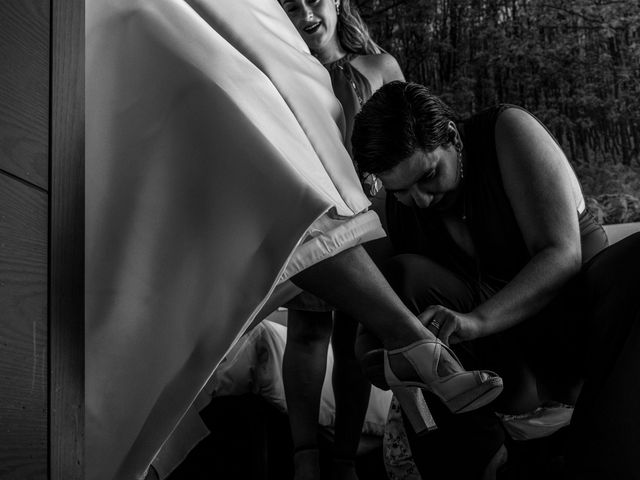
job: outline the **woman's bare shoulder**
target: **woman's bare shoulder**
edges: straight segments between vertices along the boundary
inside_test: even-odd
[[[526,124],[532,121],[536,122],[532,114],[523,108],[513,105],[503,105],[498,114],[496,120],[496,125],[504,126],[507,128],[512,128],[518,125]]]
[[[394,80],[404,80],[404,76],[400,67],[396,59],[390,54],[384,52],[379,54],[361,55],[355,58],[352,62],[354,67],[358,68],[370,78],[377,77],[381,85]]]
[[[496,142],[510,144],[514,142],[520,143],[535,142],[545,142],[555,143],[553,138],[542,124],[531,113],[524,109],[516,106],[511,107],[506,107],[501,110],[496,119],[495,130]]]

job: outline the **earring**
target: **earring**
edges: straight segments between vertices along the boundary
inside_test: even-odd
[[[462,160],[462,144],[458,142],[455,143],[455,148],[457,152],[457,181],[461,181],[464,177],[464,166]]]
[[[338,1],[335,2],[336,11],[338,16],[340,15],[340,2]]]

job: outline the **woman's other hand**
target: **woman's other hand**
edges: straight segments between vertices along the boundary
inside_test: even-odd
[[[475,339],[483,336],[483,320],[472,312],[464,314],[452,310],[440,305],[434,305],[429,307],[418,316],[421,322],[440,340],[446,344],[454,344]]]

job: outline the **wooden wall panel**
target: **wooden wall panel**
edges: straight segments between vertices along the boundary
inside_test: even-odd
[[[48,391],[47,372],[47,263],[48,209],[46,193],[0,173],[0,477],[4,480],[26,480],[47,478],[47,396]]]
[[[84,215],[84,0],[52,0],[51,119],[50,236],[50,306],[49,310],[50,344],[50,480],[83,480],[84,474]]]
[[[49,70],[50,0],[1,0],[0,5],[0,170],[23,179],[44,189],[47,189],[48,177]]]

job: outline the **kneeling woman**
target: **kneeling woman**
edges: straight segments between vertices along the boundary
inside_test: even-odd
[[[578,181],[563,152],[549,131],[526,110],[508,104],[489,109],[461,122],[451,109],[421,85],[393,81],[379,90],[364,107],[356,119],[352,140],[355,160],[361,169],[378,175],[387,191],[388,232],[398,254],[386,268],[387,278],[404,301],[441,340],[456,345],[455,349],[467,367],[493,369],[504,378],[504,394],[485,409],[456,417],[449,414],[437,398],[425,394],[440,429],[420,437],[409,434],[418,467],[425,478],[479,478],[487,474],[506,457],[503,432],[493,412],[524,413],[551,399],[576,404],[571,429],[572,440],[568,460],[574,473],[595,478],[640,478],[636,457],[640,447],[640,334],[637,274],[640,268],[640,235],[635,235],[609,248],[604,230],[587,210]],[[378,364],[375,341],[365,332],[358,340],[364,368]]]

